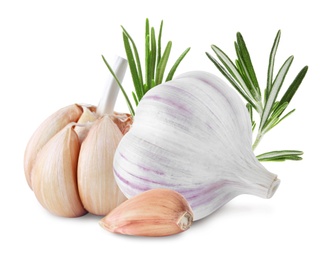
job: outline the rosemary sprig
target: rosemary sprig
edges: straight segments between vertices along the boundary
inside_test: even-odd
[[[149,20],[146,18],[145,29],[145,57],[144,61],[145,69],[143,73],[138,49],[133,39],[122,25],[122,33],[125,50],[134,86],[134,91],[132,92],[132,96],[136,105],[137,106],[147,91],[160,84],[164,81],[164,75],[166,71],[167,64],[169,59],[172,47],[172,41],[168,42],[164,50],[163,51],[161,41],[162,37],[163,21],[161,21],[157,40],[155,29],[154,27],[150,27]],[[165,81],[168,81],[172,79],[176,70],[181,62],[189,51],[191,48],[187,48],[179,57],[175,62],[168,73]],[[118,83],[120,87],[128,105],[131,114],[134,116],[135,112],[129,99],[121,83]],[[108,68],[116,80],[116,76],[104,57],[103,58],[105,63]]]
[[[212,45],[212,49],[219,60],[215,59],[211,54],[206,53],[209,58],[219,70],[242,96],[248,102],[247,106],[252,122],[252,129],[254,130],[256,126],[256,122],[253,116],[253,109],[259,116],[259,123],[256,138],[253,144],[253,150],[257,147],[263,136],[295,111],[295,108],[282,116],[294,95],[301,84],[308,70],[308,66],[305,66],[298,74],[286,91],[280,100],[276,100],[282,87],[287,74],[293,61],[293,56],[290,56],[283,64],[274,78],[274,70],[275,58],[281,35],[280,29],[276,35],[270,54],[267,75],[266,87],[264,91],[264,96],[262,96],[262,92],[257,79],[251,59],[243,37],[238,31],[237,36],[237,41],[235,41],[235,47],[237,58],[234,63],[218,46]],[[295,150],[285,150],[281,151],[275,151],[262,154],[256,157],[261,161],[273,161],[296,160],[300,160],[303,152]]]

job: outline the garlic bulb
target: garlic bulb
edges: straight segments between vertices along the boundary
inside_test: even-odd
[[[135,119],[131,129],[122,139],[116,151],[114,159],[114,172],[117,183],[124,194],[129,198],[147,190],[158,188],[172,189],[182,194],[188,201],[194,213],[194,220],[204,218],[240,194],[250,194],[265,198],[271,198],[280,183],[275,174],[269,172],[258,161],[252,151],[252,136],[250,119],[246,108],[239,96],[219,78],[209,73],[197,71],[183,74],[170,81],[151,89],[144,97],[137,108]]]
[[[104,91],[103,97],[100,101],[98,107],[84,104],[74,104],[59,110],[45,120],[38,128],[32,136],[26,147],[24,160],[26,180],[41,204],[49,211],[59,216],[74,217],[80,216],[88,212],[99,215],[104,215],[127,199],[119,189],[114,179],[112,163],[114,154],[118,143],[131,126],[133,119],[129,114],[117,113],[113,111],[119,87],[112,76]],[[115,74],[122,80],[127,67],[126,59],[118,58],[115,65]]]
[[[166,189],[154,189],[142,193],[124,202],[113,210],[98,223],[105,229],[111,232],[129,235],[144,236],[166,236],[180,233],[190,228],[193,220],[193,213],[188,203],[183,196],[175,191]]]

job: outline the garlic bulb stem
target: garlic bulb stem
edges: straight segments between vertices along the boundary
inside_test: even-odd
[[[105,86],[103,93],[102,98],[101,98],[96,111],[99,116],[101,116],[105,114],[113,114],[114,109],[116,101],[119,91],[119,86],[117,82],[112,75],[110,75]],[[115,62],[113,69],[116,76],[120,81],[122,81],[124,77],[127,67],[127,60],[119,56],[118,56]]]

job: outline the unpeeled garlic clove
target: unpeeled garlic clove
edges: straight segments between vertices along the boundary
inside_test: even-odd
[[[36,130],[30,139],[27,145],[24,156],[24,169],[27,182],[31,189],[33,189],[31,174],[37,155],[40,150],[50,139],[71,122],[77,122],[83,111],[81,107],[75,104],[73,104],[60,109],[46,119]]]
[[[154,189],[139,194],[129,199],[113,210],[99,222],[102,227],[110,232],[138,236],[166,236],[176,234],[187,230],[191,225],[193,221],[193,213],[188,203],[183,196],[175,191],[167,189]]]
[[[93,214],[100,215],[106,215],[114,208],[127,199],[120,190],[115,181],[113,171],[113,159],[116,148],[123,136],[118,126],[113,121],[110,115],[105,115],[96,121],[92,126],[81,146],[78,164],[78,187],[80,196],[83,204],[86,210]]]
[[[33,189],[36,196],[41,205],[52,213],[60,216],[69,217],[76,217],[81,216],[87,213],[82,204],[78,193],[77,180],[77,165],[80,146],[78,137],[70,123],[47,142],[38,154],[32,172],[32,177]]]

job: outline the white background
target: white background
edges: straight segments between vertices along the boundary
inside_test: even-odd
[[[321,124],[323,120],[325,87],[321,77],[324,73],[324,13],[319,1],[250,1],[148,1],[14,1],[0,1],[0,71],[1,127],[0,144],[1,158],[0,191],[1,218],[0,225],[0,259],[16,259],[23,254],[26,259],[130,259],[257,259],[261,260],[278,259],[325,259],[324,244],[325,239],[324,208],[325,191],[324,152],[324,128]],[[275,196],[270,201],[246,195],[236,198],[224,207],[204,220],[195,223],[187,232],[174,236],[162,238],[144,238],[116,235],[106,232],[97,223],[100,217],[88,215],[75,219],[60,218],[49,214],[40,206],[25,180],[23,169],[23,153],[29,138],[38,125],[49,115],[61,107],[78,102],[97,104],[106,79],[109,74],[101,59],[103,53],[112,64],[116,55],[125,56],[124,52],[120,24],[127,29],[141,48],[143,47],[144,23],[147,16],[157,29],[164,19],[163,43],[173,40],[172,61],[187,47],[193,47],[177,73],[193,70],[205,70],[221,75],[205,55],[206,50],[211,53],[210,44],[216,44],[234,59],[233,44],[237,30],[243,34],[255,65],[260,84],[264,86],[269,52],[278,28],[282,31],[276,64],[277,70],[288,56],[293,54],[295,58],[286,81],[286,87],[303,66],[309,65],[308,75],[289,106],[297,111],[264,137],[257,152],[280,149],[299,149],[305,151],[304,160],[299,162],[265,163],[266,168],[278,175],[282,182]],[[116,110],[128,112],[124,100],[120,94]],[[129,93],[132,88],[129,70],[124,83]]]

